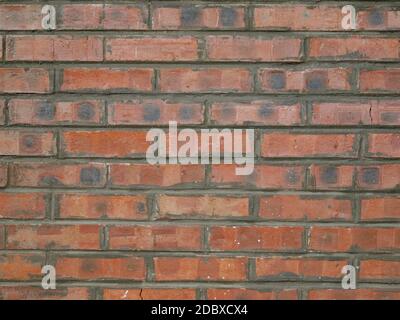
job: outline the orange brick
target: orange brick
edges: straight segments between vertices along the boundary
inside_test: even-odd
[[[292,195],[274,195],[270,196],[265,196],[260,199],[259,217],[270,220],[292,220],[296,221],[300,220],[311,221],[339,221],[341,220],[348,221],[352,219],[352,204],[350,199],[340,199],[325,197],[321,197],[304,195],[300,196]]]
[[[41,193],[22,193],[0,192],[0,218],[11,219],[41,219],[45,217],[47,205],[47,198],[45,194]]]
[[[213,281],[237,281],[246,280],[247,268],[247,258],[242,257],[228,258],[224,258],[208,257],[204,258],[194,257],[159,257],[154,258],[155,278],[158,281],[194,281],[198,280]]]
[[[246,226],[216,226],[211,228],[209,238],[209,243],[211,250],[222,251],[298,251],[302,249],[303,245],[303,237],[304,229],[301,227],[285,227],[281,226],[277,227],[261,226],[256,226],[252,227]]]
[[[162,218],[168,218],[199,217],[245,217],[249,215],[249,199],[246,197],[233,197],[199,196],[182,196],[161,195],[157,199],[158,216]]]
[[[57,271],[57,277],[61,279],[76,280],[145,280],[146,270],[144,258],[140,257],[114,257],[110,258],[106,257],[77,257],[61,256],[56,259],[55,267]]]
[[[114,195],[92,194],[62,194],[58,196],[58,203],[59,217],[63,219],[75,218],[82,219],[97,219],[101,218],[116,219],[139,220],[147,219],[148,213],[146,201],[146,197],[143,195]]]
[[[96,225],[58,225],[42,224],[40,225],[7,225],[7,249],[47,249],[64,250],[68,249],[85,250],[100,250],[100,227]]]
[[[181,251],[200,250],[201,246],[201,227],[171,226],[111,226],[109,232],[109,245],[110,249],[125,250],[170,250]]]

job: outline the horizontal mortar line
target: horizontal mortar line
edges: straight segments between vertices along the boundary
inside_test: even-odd
[[[44,255],[45,254],[56,256],[68,256],[91,257],[132,257],[136,256],[141,257],[203,257],[239,257],[243,256],[250,259],[261,258],[286,258],[290,259],[305,258],[324,260],[346,259],[357,258],[364,260],[382,259],[384,261],[397,261],[400,257],[400,253],[392,252],[350,252],[300,252],[281,252],[267,251],[263,252],[257,251],[240,251],[236,252],[212,251],[163,251],[157,250],[147,251],[125,250],[108,249],[100,251],[98,250],[80,250],[72,249],[68,250],[50,249],[0,249],[0,254],[31,254],[35,253]]]
[[[213,288],[234,288],[273,289],[280,289],[313,288],[318,289],[337,288],[341,288],[341,279],[331,280],[324,279],[320,281],[314,280],[295,279],[292,281],[283,280],[271,281],[256,280],[246,281],[238,281],[204,280],[184,281],[186,280],[168,281],[153,281],[155,282],[140,280],[135,281],[128,279],[104,280],[80,280],[73,279],[69,280],[63,279],[57,279],[57,286],[60,284],[66,287],[70,286],[75,287],[101,287],[108,288],[111,284],[112,288],[118,289],[118,287],[125,288],[124,286],[131,288],[140,288],[139,285],[151,288]],[[376,282],[357,280],[357,284],[362,288],[369,288],[396,289],[400,288],[400,283],[394,283],[386,281]],[[4,281],[0,280],[0,287],[11,286],[15,287],[22,286],[37,286],[41,289],[40,282],[28,281]]]
[[[223,0],[218,1],[224,5],[230,5],[242,7],[246,5],[259,6],[264,7],[264,6],[268,7],[272,4],[287,3],[302,5],[303,4],[337,4],[348,3],[348,1],[338,0],[340,1],[331,1],[309,0],[301,1],[301,2],[290,0],[270,0],[266,3],[260,0],[247,0],[241,1]],[[176,5],[180,7],[183,6],[181,2],[175,0],[155,1],[143,0],[145,1],[140,1],[139,4],[151,4],[159,6],[159,5],[164,6]],[[209,1],[188,1],[188,3],[193,4],[209,5],[213,6],[219,6],[216,4]],[[59,4],[76,4],[77,2],[73,1],[63,0],[54,0],[50,3]],[[395,5],[399,3],[395,1],[391,2],[387,0],[379,3],[378,7],[380,8],[386,5]],[[367,0],[363,1],[357,0],[352,2],[352,4],[357,5],[362,5],[369,2],[377,2],[372,0]],[[29,3],[33,4],[37,4],[38,1],[26,0],[20,0],[19,3],[23,3],[25,4]],[[127,4],[132,4],[131,0],[120,0],[116,3]],[[105,1],[98,0],[94,0],[90,1],[101,5]],[[5,0],[4,3],[7,4],[14,4],[15,2]],[[81,0],[77,3],[82,3],[91,4],[90,2]],[[105,4],[111,4],[110,2]],[[139,3],[133,3],[134,5]]]
[[[350,194],[343,191],[334,191],[330,190],[326,191],[298,190],[288,190],[268,191],[254,190],[254,191],[231,189],[162,189],[155,190],[149,189],[80,189],[63,189],[41,188],[40,190],[37,188],[23,188],[8,187],[6,188],[0,188],[0,192],[9,193],[22,193],[26,192],[43,193],[51,193],[56,195],[71,194],[107,195],[139,195],[144,194],[149,196],[156,195],[170,195],[183,196],[181,195],[191,196],[212,195],[217,197],[226,196],[243,196],[247,197],[252,196],[292,195],[297,196],[301,196],[313,198],[326,197],[331,197],[347,199],[353,199],[354,197],[367,198],[382,196],[400,196],[400,190],[396,193],[380,191],[372,192],[369,191],[353,193]]]
[[[39,98],[66,97],[74,98],[78,97],[81,98],[89,96],[94,97],[100,97],[104,98],[112,96],[122,97],[127,96],[135,96],[143,98],[152,97],[156,96],[161,97],[185,98],[189,99],[195,97],[204,99],[213,98],[225,98],[229,97],[230,99],[241,98],[245,99],[248,98],[254,99],[255,98],[263,99],[268,98],[286,98],[299,99],[297,98],[320,99],[332,98],[341,99],[352,98],[353,100],[357,98],[374,99],[379,99],[392,98],[399,99],[399,93],[360,93],[346,92],[334,93],[330,92],[324,93],[308,93],[300,94],[276,92],[276,93],[259,93],[246,92],[242,93],[228,92],[175,92],[168,93],[162,92],[100,92],[93,91],[75,92],[63,92],[58,92],[44,94],[42,93],[35,94],[27,93],[0,93],[0,97],[11,99],[20,97],[21,98]]]
[[[258,194],[267,192],[271,193],[296,191],[303,192],[313,192],[313,188],[305,189],[307,188],[299,189],[288,189],[284,188],[276,189],[268,189],[264,188],[254,189],[236,187],[234,188],[226,188],[210,189],[206,187],[191,188],[183,186],[179,187],[154,188],[150,187],[109,187],[81,187],[80,186],[67,188],[55,187],[51,188],[47,187],[21,187],[17,187],[10,189],[14,191],[21,190],[52,192],[84,191],[103,191],[118,192],[122,190],[153,193],[175,192],[188,192],[186,193],[207,191],[214,192],[227,193],[244,192]],[[348,195],[368,194],[375,195],[396,195],[400,194],[400,189],[388,190],[387,189],[381,190],[351,190],[339,189],[335,190],[331,189],[319,189],[315,192],[324,192],[328,193],[333,192],[341,192]],[[0,188],[0,190],[9,190],[6,188]]]
[[[328,62],[316,60],[314,61],[269,61],[264,62],[260,61],[253,62],[239,59],[235,61],[201,61],[197,60],[189,61],[91,61],[26,61],[3,61],[2,66],[27,68],[25,67],[39,68],[47,68],[50,70],[60,71],[64,68],[71,68],[71,66],[75,68],[107,68],[108,66],[118,68],[118,67],[125,68],[132,66],[139,68],[158,69],[169,69],[186,67],[192,69],[203,69],[208,66],[225,68],[226,66],[238,68],[267,68],[270,66],[274,68],[280,65],[284,68],[289,69],[293,68],[295,70],[302,71],[308,68],[335,68],[339,67],[346,68],[383,68],[386,66],[400,68],[400,58],[395,61],[366,61],[360,60],[352,61],[333,60]]]
[[[250,124],[246,125],[224,124],[206,124],[178,124],[178,128],[209,129],[219,128],[228,129],[251,129],[280,131],[301,132],[308,131],[312,133],[317,130],[322,133],[349,133],[392,132],[399,129],[400,125],[326,125],[299,124],[291,125],[274,125]],[[130,124],[123,124],[121,125],[115,124],[45,124],[7,124],[0,127],[0,131],[5,130],[24,130],[28,129],[38,131],[57,130],[67,131],[64,129],[68,129],[80,131],[93,131],[101,129],[113,130],[115,131],[127,129],[135,129],[143,131],[155,128],[169,128],[169,124]],[[174,121],[175,119],[169,120]]]
[[[383,37],[387,36],[387,38],[395,37],[399,30],[392,28],[377,30],[371,29],[347,30],[290,29],[269,28],[257,27],[250,28],[246,27],[240,28],[226,28],[222,29],[214,28],[194,28],[158,29],[152,28],[136,29],[88,28],[67,28],[62,26],[54,30],[32,29],[20,30],[22,29],[0,29],[0,35],[6,36],[23,35],[31,36],[44,35],[48,36],[59,35],[94,36],[104,36],[104,38],[114,38],[128,36],[133,36],[137,37],[154,35],[160,37],[164,36],[179,37],[185,36],[202,37],[209,35],[234,36],[265,37],[265,39],[271,39],[276,36],[288,38],[303,37],[301,38],[314,37],[340,37],[348,38],[360,36],[375,37]],[[89,1],[85,3],[91,4]]]
[[[323,161],[338,165],[339,164],[345,165],[346,164],[355,164],[356,160],[365,162],[358,163],[357,165],[365,165],[393,164],[398,162],[399,158],[371,158],[370,162],[364,161],[367,159],[358,159],[358,157],[337,157],[293,158],[289,157],[285,158],[255,158],[256,160],[255,165],[272,164],[287,162],[286,164],[302,162],[303,165],[312,164],[319,164]],[[68,161],[82,160],[88,162],[102,162],[112,164],[116,164],[130,161],[132,163],[141,163],[146,164],[146,158],[140,157],[96,157],[92,156],[82,157],[71,157],[59,156],[53,155],[55,156],[37,156],[36,159],[45,160],[63,160],[65,164]],[[13,161],[35,159],[30,156],[22,156],[15,155],[11,156],[0,156],[0,161],[4,161],[15,160]],[[218,165],[228,165],[222,161],[219,163],[209,163],[209,165],[215,166]],[[372,163],[377,160],[384,160],[384,162],[378,163]],[[197,166],[204,166],[208,164],[200,163]],[[47,162],[51,164],[55,162]],[[265,159],[265,162],[260,161]],[[241,164],[236,166],[241,167]],[[168,163],[164,165],[170,165]]]
[[[23,220],[0,220],[0,225],[8,226],[9,225],[23,225],[27,224],[39,226],[45,223],[47,225],[74,225],[78,224],[87,225],[109,225],[132,226],[179,226],[187,225],[200,226],[208,226],[212,227],[217,226],[238,226],[281,227],[329,227],[352,228],[356,227],[369,228],[376,228],[381,227],[385,228],[394,227],[400,227],[400,222],[387,222],[377,221],[379,222],[364,221],[360,223],[349,221],[290,221],[260,220],[248,219],[250,220],[233,220],[231,216],[230,218],[225,220],[221,219],[187,220],[181,220],[177,219],[171,220],[105,220],[98,219],[88,220],[65,219],[47,220],[29,220],[31,219]]]
[[[167,93],[159,92],[137,93],[121,92],[123,93],[107,92],[83,93],[77,96],[77,92],[67,93],[69,92],[55,92],[50,94],[33,93],[1,93],[0,96],[11,99],[17,97],[21,99],[27,99],[31,98],[40,99],[48,99],[51,101],[57,101],[57,99],[69,99],[72,101],[76,101],[80,99],[101,99],[110,102],[118,101],[122,99],[127,99],[140,100],[145,98],[164,99],[172,100],[177,99],[182,99],[179,101],[194,102],[200,103],[211,99],[211,102],[223,102],[227,101],[232,102],[233,99],[238,99],[233,102],[245,101],[249,99],[265,98],[265,94],[251,93],[212,93],[214,92],[198,93],[194,92],[190,93]],[[271,101],[290,103],[294,104],[297,102],[319,102],[319,99],[328,99],[327,102],[338,101],[362,102],[374,99],[386,100],[391,101],[394,97],[396,100],[400,99],[398,95],[391,95],[387,97],[377,94],[360,95],[354,94],[347,96],[337,96],[332,93],[324,94],[300,94],[296,93],[282,94],[270,94]]]
[[[234,65],[236,67],[254,66],[263,68],[271,66],[276,67],[277,65],[286,67],[303,65],[306,64],[313,64],[317,62],[323,63],[327,63],[335,65],[340,64],[341,68],[343,63],[347,65],[344,67],[351,67],[346,64],[352,63],[355,67],[359,64],[377,65],[384,64],[395,64],[397,69],[400,59],[384,61],[372,60],[343,60],[311,59],[295,61],[287,61],[283,60],[277,61],[252,61],[244,59],[242,60],[229,61],[223,60],[198,60],[176,61],[164,61],[160,60],[156,61],[142,60],[143,61],[129,60],[130,59],[115,61],[111,60],[97,61],[84,61],[79,60],[71,61],[43,60],[9,60],[5,61],[0,65],[10,66],[26,64],[30,66],[34,64],[36,68],[38,66],[46,68],[56,66],[55,70],[60,70],[64,65],[66,68],[75,67],[90,67],[94,66],[99,67],[99,63],[104,67],[113,66],[111,67],[121,66],[152,65],[156,63],[158,68],[162,68],[160,65],[192,66],[193,63],[203,66],[228,65]],[[317,68],[314,65],[310,68]],[[330,68],[325,66],[321,68]],[[366,68],[368,66],[361,66]]]
[[[346,92],[336,92],[314,93],[307,93],[279,92],[198,92],[194,91],[190,92],[166,92],[154,91],[150,92],[132,91],[84,91],[57,91],[45,93],[20,93],[14,93],[6,92],[0,93],[0,97],[6,97],[10,99],[18,97],[44,98],[69,97],[71,98],[93,96],[101,97],[105,99],[111,97],[137,96],[142,98],[146,98],[154,96],[162,97],[187,98],[187,99],[194,98],[226,98],[226,97],[242,99],[259,97],[264,98],[287,99],[291,98],[294,100],[295,98],[322,99],[333,98],[346,100],[348,98],[372,99],[398,98],[399,97],[398,93],[392,92],[387,92],[361,93],[352,91]]]

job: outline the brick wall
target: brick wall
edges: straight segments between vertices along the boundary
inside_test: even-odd
[[[355,30],[342,30],[342,8],[349,1],[230,1],[178,2],[84,1],[0,1],[0,297],[4,299],[50,298],[73,299],[314,299],[355,298],[400,299],[400,63],[400,1],[354,1],[357,14]],[[252,176],[237,176],[233,164],[151,165],[146,162],[146,131],[155,127],[165,128],[172,119],[181,127],[202,128],[254,128],[256,133],[256,165]],[[356,291],[341,289],[341,268],[348,263],[358,267]],[[49,263],[57,268],[57,290],[41,289],[41,267]],[[57,30],[42,30],[43,4],[55,5]]]

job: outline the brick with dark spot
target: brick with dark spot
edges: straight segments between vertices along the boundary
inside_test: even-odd
[[[146,105],[144,109],[144,113],[143,117],[145,121],[150,122],[154,122],[160,119],[161,112],[159,107],[155,105]]]
[[[86,121],[90,120],[94,117],[95,113],[94,108],[92,104],[88,102],[83,102],[85,103],[81,103],[78,108],[78,117],[82,120],[86,120]]]
[[[260,107],[258,111],[258,115],[262,118],[267,118],[273,115],[274,114],[274,110],[272,105],[270,104],[265,104],[261,106]]]
[[[368,21],[371,25],[375,26],[382,25],[384,22],[384,16],[382,12],[378,10],[374,10],[370,12],[368,16]]]
[[[55,116],[56,112],[56,108],[54,104],[54,103],[49,102],[45,101],[40,104],[40,105],[37,109],[37,114],[36,112],[37,117],[43,120],[53,120]]]
[[[184,106],[186,105],[182,106],[180,110],[179,111],[179,115],[182,120],[189,120],[193,117],[194,111],[192,107],[190,106]]]
[[[338,172],[337,167],[333,166],[329,166],[321,168],[321,178],[324,183],[329,184],[336,184],[338,179]]]
[[[287,173],[287,180],[289,184],[295,184],[299,181],[299,177],[297,171],[292,169],[289,169]]]
[[[327,77],[326,73],[322,72],[311,72],[313,73],[306,74],[306,85],[307,89],[314,91],[318,91],[326,89]]]
[[[285,73],[284,72],[276,71],[278,72],[273,72],[270,74],[269,83],[272,89],[278,90],[280,89],[284,89],[286,85]]]
[[[95,185],[99,183],[100,183],[101,177],[101,173],[99,168],[91,167],[87,168],[84,168],[81,170],[80,177],[82,184],[87,185]]]
[[[232,26],[236,23],[235,22],[237,15],[236,11],[234,8],[222,7],[220,13],[221,19],[223,26]]]
[[[375,184],[379,183],[379,169],[377,168],[363,168],[361,172],[362,177],[362,181],[366,184]]]
[[[183,7],[181,13],[181,20],[182,26],[192,26],[197,24],[200,14],[200,9],[196,7],[192,6],[186,6],[188,7]]]

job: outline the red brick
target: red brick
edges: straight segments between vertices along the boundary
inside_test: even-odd
[[[311,188],[319,190],[347,190],[353,188],[353,181],[354,177],[355,167],[350,165],[335,165],[311,165],[310,169],[311,179]]]
[[[45,69],[41,68],[25,68],[9,67],[7,68],[0,68],[0,93],[48,93],[51,91],[49,71]]]
[[[341,11],[343,6],[321,5],[323,4],[313,5],[303,5],[299,4],[281,5],[272,4],[270,5],[256,6],[254,10],[254,25],[256,29],[271,30],[296,30],[319,31],[343,31],[341,24],[343,15]],[[400,29],[400,16],[398,10],[384,7],[371,7],[369,8],[357,8],[356,26],[357,30],[396,30]]]
[[[258,75],[260,83],[260,89],[265,92],[292,92],[296,93],[315,92],[324,92],[322,91],[334,92],[349,91],[351,88],[351,70],[348,68],[317,68],[301,70],[297,69],[269,68],[263,68],[265,69],[260,69]]]
[[[0,187],[5,187],[7,185],[8,179],[8,166],[5,164],[0,164]]]
[[[196,300],[196,290],[194,289],[177,288],[177,289],[152,288],[130,289],[107,289],[107,288],[103,290],[103,298],[106,300]]]
[[[304,231],[303,227],[289,227],[281,226],[277,227],[263,226],[255,226],[251,227],[247,226],[216,226],[211,228],[209,238],[209,245],[211,250],[224,251],[297,251],[302,249],[303,245],[303,235]]]
[[[107,91],[120,92],[143,91],[151,91],[152,87],[153,69],[137,68],[72,68],[74,67],[62,70],[62,78],[60,86],[60,91]]]
[[[103,38],[98,36],[68,36],[70,35],[56,36],[39,35],[35,36],[26,36],[7,36],[6,41],[6,60],[9,61],[103,61]]]
[[[77,125],[84,124],[88,125],[101,123],[104,113],[104,102],[100,100],[57,101],[53,102],[48,100],[36,99],[11,99],[8,104],[9,112],[9,123],[14,125]]]
[[[263,157],[346,157],[354,158],[357,157],[357,142],[356,135],[352,134],[305,134],[277,133],[265,133],[262,138],[261,153]]]
[[[383,7],[371,7],[364,10],[358,10],[357,15],[357,28],[360,30],[400,30],[400,13],[398,8]]]
[[[58,15],[60,18],[57,23],[58,29],[65,30],[73,30],[88,29],[86,30],[95,29],[101,29],[103,25],[102,23],[103,15],[103,4],[66,4],[58,7]]]
[[[77,164],[69,163],[58,163],[53,162],[45,164],[37,163],[14,163],[10,169],[10,183],[12,186],[29,187],[61,187],[65,188],[72,187],[101,187],[105,185],[106,179],[106,168],[104,164],[98,163]]]
[[[361,219],[364,220],[400,220],[400,214],[399,210],[400,206],[400,197],[376,197],[374,198],[369,198],[361,199]]]
[[[235,36],[206,36],[206,42],[207,58],[211,61],[300,61],[302,52],[302,40],[297,38],[277,38],[267,39],[259,37]]]
[[[372,288],[370,289],[364,288],[362,289],[349,290],[337,289],[316,289],[308,291],[308,299],[313,300],[396,300],[400,299],[400,291],[395,290],[391,289],[382,289]]]
[[[213,124],[224,125],[228,125],[232,124],[237,125],[251,125],[249,124],[262,125],[286,126],[299,125],[301,122],[301,106],[299,103],[295,104],[290,104],[276,103],[269,101],[253,101],[248,103],[236,102],[217,102],[212,104],[211,107],[210,117]]]
[[[104,20],[103,25],[104,29],[111,30],[109,29],[118,30],[143,30],[147,29],[147,20],[148,12],[146,4],[128,4],[124,5],[114,4],[106,4],[104,7]]]
[[[140,257],[77,257],[61,256],[56,259],[55,267],[57,271],[57,277],[61,279],[76,280],[144,280],[146,275],[146,268],[144,258]]]
[[[388,69],[375,70],[371,70],[363,69],[360,71],[359,82],[359,87],[361,92],[391,92],[395,93],[399,92],[400,88],[400,68],[386,68]]]
[[[146,37],[124,38],[110,38],[106,39],[106,60],[111,61],[192,61],[198,59],[198,43],[197,38],[186,36],[184,37]]]
[[[343,227],[311,227],[308,241],[309,245],[309,249],[313,251],[332,252],[394,252],[400,249],[400,228],[383,228]]]
[[[228,258],[206,257],[159,257],[154,258],[155,278],[158,281],[194,281],[198,280],[211,281],[237,281],[246,280],[247,274],[247,258],[243,257]]]
[[[88,289],[80,287],[62,288],[58,287],[57,289],[51,290],[44,290],[40,287],[15,286],[11,287],[4,286],[0,286],[0,299],[5,300],[85,300],[90,298],[90,294]]]
[[[110,249],[123,250],[173,250],[178,251],[201,250],[201,227],[175,226],[111,226],[109,232],[109,245]]]
[[[143,195],[115,195],[93,194],[80,194],[65,194],[59,195],[58,199],[59,217],[67,219],[71,218],[76,219],[98,219],[100,218],[115,219],[140,220],[147,219],[148,213],[146,202],[146,197]]]
[[[42,279],[41,269],[45,261],[45,256],[41,253],[18,254],[12,253],[5,254],[0,254],[0,278],[3,280],[14,280],[21,281],[25,280]]]
[[[249,215],[249,198],[245,197],[229,197],[211,196],[207,195],[203,196],[182,196],[160,195],[157,199],[158,216],[162,218],[202,217],[245,217]]]
[[[159,87],[162,92],[180,92],[184,93],[199,92],[250,92],[252,89],[252,77],[249,70],[242,68],[201,68],[197,69],[183,68],[170,68],[166,69],[161,69],[160,74]]]
[[[392,281],[400,280],[400,261],[380,260],[374,260],[361,260],[360,265],[359,278],[365,280],[370,280],[372,279],[377,280],[381,280],[386,279]]]
[[[261,279],[277,278],[282,280],[285,279],[289,280],[296,279],[317,279],[319,280],[324,278],[335,279],[341,279],[343,275],[341,273],[343,266],[347,265],[349,261],[342,259],[328,260],[309,258],[304,258],[296,259],[298,258],[275,257],[269,257],[267,258],[257,258],[255,263],[256,267],[255,268],[256,278]]]
[[[362,190],[390,190],[399,188],[400,174],[400,164],[380,164],[382,165],[377,165],[361,166],[357,167],[357,178],[356,183],[358,188]]]
[[[205,166],[201,165],[172,165],[174,164],[163,165],[132,164],[110,164],[110,179],[113,186],[118,187],[147,186],[146,187],[156,186],[159,187],[167,187],[190,186],[188,185],[194,186],[203,184],[205,179]]]
[[[47,202],[46,195],[42,193],[20,193],[0,192],[0,218],[9,219],[40,219],[45,217]]]
[[[236,165],[230,165],[223,164],[219,165],[211,165],[211,183],[218,187],[242,187],[251,188],[272,189],[297,190],[301,189],[305,181],[305,169],[301,166],[288,166],[266,165],[256,165],[252,174],[247,176],[240,176],[235,174]]]
[[[203,6],[199,5],[179,6],[159,6],[154,6],[152,18],[153,29],[160,30],[165,29],[169,30],[192,29],[241,29],[245,28],[245,8],[238,6]]]
[[[13,130],[7,130],[5,131],[0,131],[0,139],[2,142],[0,146],[0,155],[5,156],[13,155],[18,156],[48,156],[56,154],[55,135],[51,132],[45,132]]]
[[[41,25],[42,17],[41,11],[42,5],[24,4],[18,4],[14,5],[10,4],[2,4],[0,7],[0,30],[38,30],[42,29]]]
[[[298,294],[296,289],[272,290],[265,289],[259,290],[254,289],[238,288],[231,289],[207,289],[207,298],[210,300],[298,300]]]
[[[309,39],[309,57],[321,60],[380,60],[398,60],[400,57],[400,44],[397,38],[392,38],[361,37],[360,36],[343,38],[338,37],[332,38],[326,38],[318,37]]]
[[[348,221],[352,219],[352,205],[351,200],[335,198],[301,195],[274,195],[262,197],[260,200],[259,216],[264,219],[273,220],[314,221],[339,221],[341,220]]]
[[[336,126],[353,125],[378,125],[382,126],[387,125],[400,125],[400,101],[394,100],[371,100],[364,102],[344,102],[346,103],[329,102],[313,103],[312,108],[312,116],[311,123],[317,125],[332,125]]]
[[[368,149],[367,154],[369,157],[388,158],[400,158],[400,134],[392,133],[371,133],[368,137]]]
[[[64,131],[61,136],[62,153],[67,156],[82,157],[139,157],[145,155],[148,148],[151,144],[151,142],[146,141],[146,131],[129,131],[126,130],[122,131]]]
[[[342,31],[341,23],[342,19],[341,7],[337,6],[315,5],[308,5],[293,4],[289,5],[270,5],[256,6],[254,9],[254,26],[256,29],[273,30],[310,30],[333,31]]]
[[[171,121],[176,121],[178,125],[189,124],[201,124],[204,120],[204,111],[203,106],[199,103],[174,102],[157,99],[145,100],[130,100],[111,102],[108,105],[108,123],[112,125],[145,125],[154,124],[167,125]]]
[[[67,249],[72,250],[100,250],[100,227],[96,225],[58,225],[42,224],[40,225],[11,225],[7,226],[7,249],[46,249],[63,250]]]

